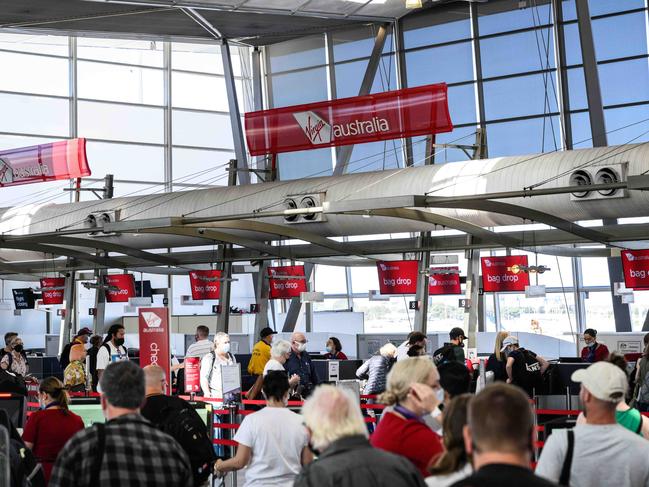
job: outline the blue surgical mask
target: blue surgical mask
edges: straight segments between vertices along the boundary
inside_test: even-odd
[[[333,353],[334,350],[333,347],[329,346],[327,346],[326,349],[329,353]]]
[[[225,343],[221,345],[221,351],[224,353],[229,353],[231,348],[231,344],[229,343]]]
[[[443,402],[445,398],[445,392],[443,388],[439,387],[435,392],[436,396],[437,399],[440,404],[443,403]]]

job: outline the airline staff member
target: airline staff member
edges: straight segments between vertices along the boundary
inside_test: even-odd
[[[260,341],[255,344],[252,351],[252,355],[248,367],[248,373],[255,377],[255,382],[251,389],[248,392],[248,399],[255,399],[261,391],[263,382],[263,373],[266,365],[271,358],[271,346],[274,334],[278,333],[269,327],[266,327],[260,331]]]

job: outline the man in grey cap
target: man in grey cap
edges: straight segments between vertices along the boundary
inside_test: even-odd
[[[572,375],[572,380],[581,384],[580,399],[588,424],[581,424],[570,430],[563,429],[555,430],[546,442],[536,469],[537,474],[550,480],[574,487],[602,485],[614,485],[618,487],[630,487],[649,486],[649,442],[641,437],[616,423],[616,406],[624,398],[627,388],[627,378],[621,369],[609,362],[598,362],[585,369],[576,370]]]

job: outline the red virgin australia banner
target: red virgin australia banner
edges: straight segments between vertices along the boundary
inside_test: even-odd
[[[368,95],[246,113],[245,118],[245,129],[247,143],[251,156],[305,150],[323,147],[339,146],[445,132],[450,132],[453,128],[448,108],[447,84],[442,83]]]
[[[83,177],[91,175],[86,156],[85,139],[80,138],[22,148],[0,151],[0,187],[27,184],[31,183]]]
[[[139,308],[139,339],[140,353],[139,357],[140,365],[143,368],[149,365],[158,365],[164,370],[168,383],[171,383],[170,378],[170,339],[169,316],[169,308]]]
[[[128,299],[136,296],[134,276],[131,274],[117,274],[113,275],[109,275],[105,276],[105,283],[109,286],[113,286],[118,289],[106,290],[105,294],[107,302],[128,302]]]
[[[455,267],[431,268],[429,278],[429,295],[446,295],[461,294],[461,285],[460,281],[459,268],[454,266]],[[442,272],[444,271],[457,271],[455,272]]]
[[[483,288],[485,292],[525,292],[525,287],[529,285],[529,274],[518,269],[519,266],[528,266],[528,257],[524,255],[511,256],[481,257],[482,277]]]
[[[296,297],[300,297],[300,292],[307,292],[307,286],[305,276],[305,270],[303,265],[297,265],[295,266],[281,266],[268,268],[269,282],[269,298],[274,299],[283,299]]]
[[[625,286],[630,289],[643,290],[649,289],[649,250],[628,250],[621,253]]]
[[[403,261],[381,261],[377,262],[377,269],[378,273],[380,294],[416,294],[417,287],[418,265],[418,261],[414,260],[405,260]]]
[[[191,290],[193,300],[215,300],[220,298],[220,279],[222,274],[220,270],[196,270],[189,273]]]
[[[41,291],[42,294],[43,304],[48,305],[58,305],[63,303],[64,297],[65,278],[42,278],[40,280],[41,288],[46,288]]]

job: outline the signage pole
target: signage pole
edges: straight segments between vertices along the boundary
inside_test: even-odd
[[[427,333],[428,304],[429,298],[429,293],[430,251],[426,250],[420,254],[419,264],[418,268],[416,300],[419,304],[415,312],[415,320],[414,331],[419,331],[425,334]],[[430,236],[430,232],[421,232],[419,239],[419,247],[427,248]]]
[[[468,262],[465,294],[469,304],[468,309],[465,309],[464,323],[469,335],[469,343],[466,348],[477,346],[476,334],[477,330],[479,289],[480,285],[479,277],[480,267],[480,253],[479,249],[467,250],[467,256]],[[472,238],[471,236],[467,236],[470,245]]]
[[[65,285],[64,296],[64,309],[65,313],[61,320],[59,338],[58,356],[60,356],[64,347],[70,340],[71,320],[74,309],[75,272],[71,271],[67,277]]]

